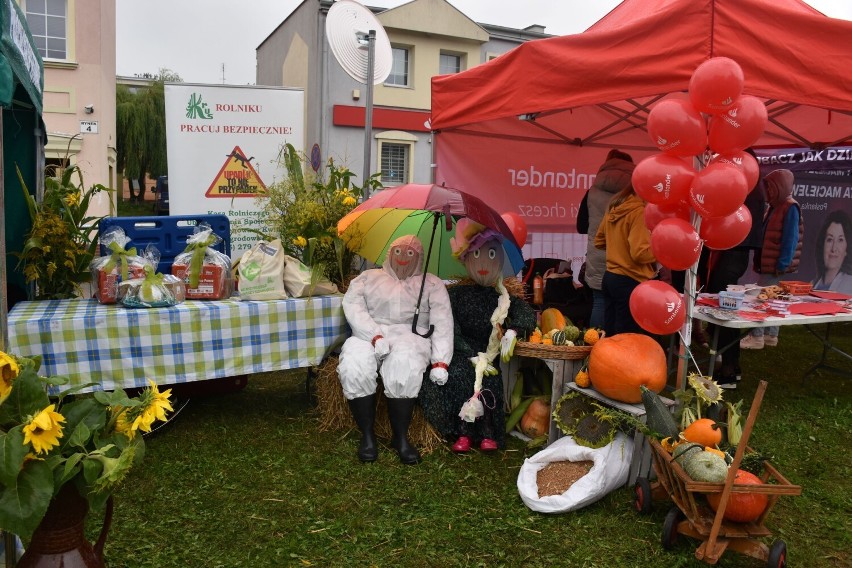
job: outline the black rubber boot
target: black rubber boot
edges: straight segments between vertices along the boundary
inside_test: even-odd
[[[362,435],[358,450],[358,458],[363,462],[375,462],[378,456],[378,448],[374,432],[374,422],[376,410],[376,394],[353,399],[348,401],[351,412],[356,423]]]
[[[402,463],[408,465],[413,465],[421,462],[421,457],[417,449],[410,444],[407,438],[407,433],[412,417],[416,398],[388,398],[387,402],[389,418],[393,433],[392,442],[392,446],[397,452]]]

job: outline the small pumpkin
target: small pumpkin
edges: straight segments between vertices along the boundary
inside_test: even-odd
[[[730,521],[747,523],[755,521],[763,514],[768,504],[768,495],[759,493],[749,493],[731,492],[723,517]],[[760,478],[745,470],[738,469],[734,481],[734,485],[762,485]],[[706,494],[708,502],[713,511],[717,510],[721,501],[721,492]]]
[[[689,454],[684,460],[682,465],[685,471],[694,481],[714,483],[724,483],[728,470],[727,464],[723,458],[713,453],[703,451]]]
[[[588,371],[582,368],[577,374],[575,378],[575,382],[579,387],[584,388],[588,388],[591,384]]]
[[[586,345],[593,346],[599,341],[602,336],[601,332],[594,328],[588,328],[585,332],[583,336],[583,340]]]
[[[672,454],[673,460],[682,466],[688,455],[692,453],[703,452],[703,447],[699,444],[687,442],[681,442],[674,447]]]
[[[559,309],[555,308],[548,308],[541,312],[541,328],[548,331],[556,329],[561,331],[566,325],[566,319]]]
[[[521,419],[520,426],[520,431],[530,438],[536,438],[548,433],[550,424],[550,405],[539,397],[532,401]]]
[[[611,337],[605,337],[597,341],[590,352],[588,370],[592,386],[604,396],[617,401],[629,403],[638,403],[642,401],[641,385],[658,394],[666,386],[667,374],[667,366],[665,353],[659,343],[647,335],[634,333],[622,333]]]
[[[720,443],[722,438],[722,434],[721,430],[716,422],[707,418],[701,418],[691,423],[683,432],[683,436],[686,440],[706,446],[714,447]]]

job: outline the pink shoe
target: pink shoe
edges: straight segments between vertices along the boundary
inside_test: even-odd
[[[489,438],[482,439],[480,446],[480,450],[484,452],[489,452],[494,451],[498,449],[497,443],[493,440]]]
[[[740,349],[747,349],[758,350],[764,348],[765,341],[763,336],[758,336],[746,335],[740,342]]]
[[[774,347],[778,345],[778,338],[777,336],[765,335],[764,338],[764,345],[767,346]]]
[[[452,451],[456,453],[468,453],[471,449],[471,445],[470,438],[466,436],[461,436],[452,447]]]

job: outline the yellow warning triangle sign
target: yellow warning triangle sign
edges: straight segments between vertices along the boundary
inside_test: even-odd
[[[224,197],[228,198],[253,197],[266,194],[266,187],[251,164],[252,157],[247,158],[238,145],[228,156],[224,164],[206,193],[206,197]]]

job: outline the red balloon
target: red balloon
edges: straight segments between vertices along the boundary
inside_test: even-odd
[[[703,218],[722,217],[732,214],[743,204],[748,192],[745,176],[735,165],[726,163],[716,163],[709,165],[695,176],[693,184],[690,190],[690,204]]]
[[[702,153],[707,145],[707,127],[704,119],[689,101],[677,98],[669,98],[661,101],[650,111],[647,122],[648,131],[652,141],[661,151],[674,156],[691,156]]]
[[[685,270],[693,265],[698,260],[701,250],[702,242],[698,233],[689,222],[678,218],[669,218],[661,220],[651,233],[651,248],[658,262],[672,270]]]
[[[632,173],[632,183],[637,194],[649,203],[664,204],[675,204],[686,199],[696,171],[682,159],[662,153],[658,153],[648,157],[639,162]]]
[[[518,246],[521,247],[525,245],[527,237],[527,227],[525,222],[521,216],[513,212],[505,212],[501,216],[508,226],[512,233]]]
[[[651,333],[662,335],[675,333],[683,326],[686,316],[686,309],[682,295],[667,283],[657,280],[648,280],[638,285],[631,294],[629,304],[631,314],[639,326]]]
[[[730,163],[736,166],[745,175],[747,186],[750,190],[754,188],[759,178],[759,165],[756,159],[750,153],[743,151],[724,154],[719,154],[710,160],[710,164],[718,162]]]
[[[741,205],[733,214],[723,217],[703,219],[699,231],[700,236],[708,248],[716,250],[724,250],[732,248],[740,244],[748,235],[752,226],[752,217],[746,205]]]
[[[740,66],[734,60],[724,57],[714,57],[699,65],[693,73],[690,80],[688,89],[691,102],[694,107],[702,112],[710,114],[719,114],[724,112],[733,105],[736,99],[740,97],[744,84],[744,74]]]
[[[755,143],[763,133],[768,120],[768,114],[765,106],[758,98],[748,95],[743,95],[724,113],[711,117],[709,124],[709,145],[713,151],[722,154],[730,153],[745,149]]]
[[[658,223],[664,219],[673,218],[677,218],[686,221],[690,221],[690,209],[688,204],[681,202],[674,205],[647,203],[644,209],[644,220],[647,228],[652,232]]]

